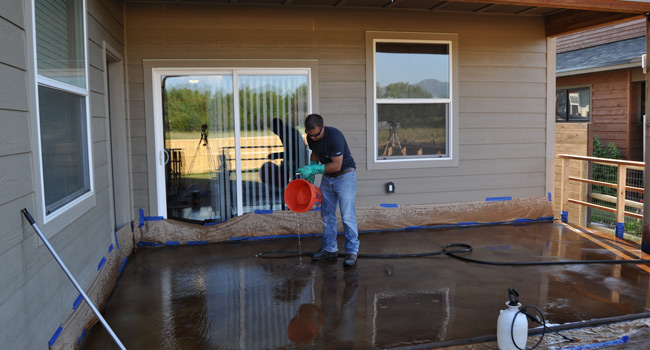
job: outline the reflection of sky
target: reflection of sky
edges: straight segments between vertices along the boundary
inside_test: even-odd
[[[435,79],[444,82],[449,82],[449,55],[420,54],[386,53],[379,52],[376,54],[377,76],[377,82],[380,86],[384,86],[398,82],[406,82],[415,84],[427,79]],[[429,67],[431,69],[422,69]]]

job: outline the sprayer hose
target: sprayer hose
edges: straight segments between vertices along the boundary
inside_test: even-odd
[[[469,253],[474,250],[469,244],[461,243],[451,243],[446,245],[443,249],[439,251],[419,253],[397,254],[358,254],[357,258],[391,259],[429,257],[427,256],[446,255],[464,261],[479,264],[499,266],[533,266],[556,265],[598,264],[650,264],[650,260],[646,259],[619,260],[568,260],[546,261],[516,262],[490,261],[469,258],[458,254],[463,253]],[[309,252],[281,250],[270,250],[259,253],[255,256],[262,258],[284,258],[300,256],[313,256],[313,253]],[[337,257],[344,257],[346,254],[338,254]]]

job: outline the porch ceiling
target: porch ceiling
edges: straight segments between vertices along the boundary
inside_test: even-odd
[[[540,1],[498,0],[453,0],[449,1],[431,0],[124,0],[128,3],[172,3],[176,4],[191,3],[216,4],[230,6],[262,5],[268,6],[305,7],[315,7],[357,9],[402,10],[483,14],[487,15],[492,14],[520,16],[544,16],[546,23],[546,35],[551,37],[627,20],[650,13],[650,3],[645,0],[544,0]]]

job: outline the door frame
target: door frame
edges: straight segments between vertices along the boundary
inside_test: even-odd
[[[147,155],[146,159],[149,197],[149,215],[167,217],[164,141],[164,137],[162,121],[162,102],[161,79],[162,75],[205,75],[236,71],[238,74],[256,72],[261,73],[278,72],[307,71],[308,77],[308,86],[310,99],[308,108],[309,112],[318,110],[318,60],[143,60],[144,74],[152,79],[144,79],[146,101],[145,112]],[[237,166],[237,189],[239,195],[242,190],[240,166]],[[242,215],[243,208],[242,197],[238,195],[237,200],[238,215]],[[235,139],[238,144],[239,126],[239,118],[235,118]],[[235,98],[234,107],[237,117],[239,106]],[[238,151],[236,157],[238,165],[241,160],[241,156]],[[233,82],[237,83],[236,74],[233,74]]]

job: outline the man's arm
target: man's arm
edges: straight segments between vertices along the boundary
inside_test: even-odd
[[[332,157],[331,160],[333,160],[329,163],[325,164],[325,173],[334,173],[340,171],[342,166],[343,156],[341,155],[342,156]]]

